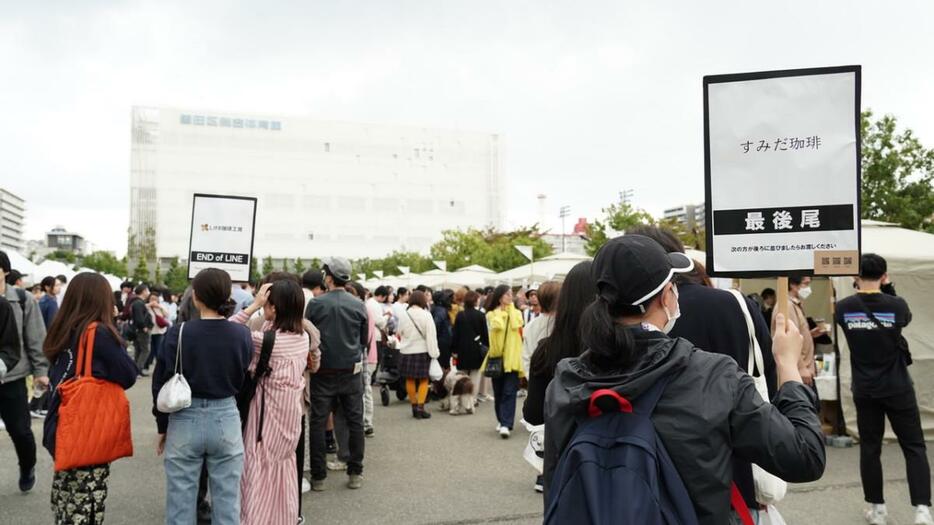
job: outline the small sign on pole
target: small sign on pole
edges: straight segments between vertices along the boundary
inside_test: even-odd
[[[193,201],[188,264],[188,278],[192,279],[200,271],[207,268],[216,268],[226,271],[234,282],[249,282],[254,236],[257,198],[246,197],[194,194]]]
[[[436,267],[442,271],[447,271],[447,266],[446,261],[442,260],[436,260],[432,262]]]
[[[527,258],[530,262],[533,261],[533,246],[529,245],[516,245],[515,247],[521,254]]]
[[[402,272],[403,275],[406,275],[410,273],[410,267],[408,266],[398,266],[399,271]]]
[[[704,77],[704,121],[707,257],[707,271],[711,276],[740,278],[822,274],[849,275],[858,273],[861,247],[860,204],[860,66],[837,67],[710,76]]]

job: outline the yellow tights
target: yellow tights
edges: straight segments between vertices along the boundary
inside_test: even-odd
[[[427,379],[406,378],[406,390],[412,405],[424,405],[427,399],[429,384],[429,380]]]

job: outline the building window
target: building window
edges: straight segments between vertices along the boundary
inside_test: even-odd
[[[324,151],[327,153],[329,153],[331,149],[331,146],[329,142],[325,142],[324,145]]]

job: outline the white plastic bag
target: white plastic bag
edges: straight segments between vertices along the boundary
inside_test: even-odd
[[[759,513],[759,525],[786,525],[785,521],[777,509],[774,505],[768,505],[766,510]]]
[[[161,388],[157,397],[157,409],[163,413],[173,413],[181,410],[190,407],[192,399],[190,387],[182,372],[181,358],[182,352],[182,337],[184,322],[179,327],[178,347],[176,355],[175,371],[175,375],[166,382]]]
[[[543,474],[544,438],[544,425],[532,425],[524,420],[522,420],[522,423],[530,433],[529,441],[523,453],[524,458],[536,471],[539,475]]]
[[[429,369],[429,377],[431,381],[440,381],[443,377],[443,370],[438,360],[432,357]]]
[[[766,380],[764,372],[764,361],[761,349],[755,337],[755,328],[744,297],[738,290],[732,289],[730,291],[738,301],[745,318],[750,339],[747,372],[752,378],[761,398],[768,404],[769,400]],[[756,501],[761,504],[771,506],[781,501],[785,497],[787,490],[787,483],[780,478],[769,473],[757,465],[753,464],[752,468],[756,497]]]

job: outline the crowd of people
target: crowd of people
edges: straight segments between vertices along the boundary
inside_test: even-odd
[[[592,261],[578,263],[562,282],[548,281],[528,290],[505,285],[478,289],[366,288],[354,281],[350,262],[338,256],[301,275],[275,271],[256,283],[234,283],[225,271],[201,270],[182,294],[128,281],[115,293],[101,276],[91,273],[43,278],[37,288],[22,289],[7,257],[0,251],[0,415],[17,451],[21,490],[28,493],[36,483],[36,447],[30,423],[27,377],[36,393],[33,414],[45,418],[43,444],[54,459],[61,444],[64,399],[58,388],[85,375],[127,389],[151,373],[156,453],[165,457],[165,523],[302,524],[301,494],[327,490],[328,472],[345,472],[348,489],[363,488],[367,440],[376,436],[374,386],[384,406],[393,390],[399,400],[408,399],[414,420],[430,420],[433,398],[451,415],[474,415],[476,404],[492,401],[497,435],[508,440],[515,431],[518,399],[526,397],[520,414],[529,425],[544,425],[544,468],[533,487],[544,494],[545,522],[562,523],[585,508],[594,523],[604,511],[643,522],[653,506],[633,506],[625,497],[597,502],[585,497],[589,483],[625,483],[627,479],[588,471],[579,459],[595,441],[582,438],[605,413],[634,411],[649,419],[665,459],[675,479],[665,479],[664,496],[653,499],[661,514],[692,517],[684,522],[711,524],[759,522],[776,510],[761,499],[758,468],[792,483],[820,478],[826,461],[814,379],[814,339],[827,336],[825,326],[810,327],[803,309],[809,278],[790,279],[788,317],[775,305],[775,292],[753,299],[711,287],[702,266],[686,257],[679,239],[664,228],[639,226],[605,245]],[[840,301],[836,317],[851,347],[861,452],[860,468],[871,524],[885,523],[880,452],[884,416],[890,419],[906,456],[916,523],[930,525],[930,477],[917,403],[906,367],[911,359],[900,330],[911,321],[910,311],[888,282],[884,258],[865,254],[856,297]],[[120,455],[54,472],[50,504],[57,523],[103,523],[110,463]],[[166,409],[165,391],[176,396],[182,382],[188,390],[185,405]],[[764,361],[753,371],[747,365],[760,350]]]

